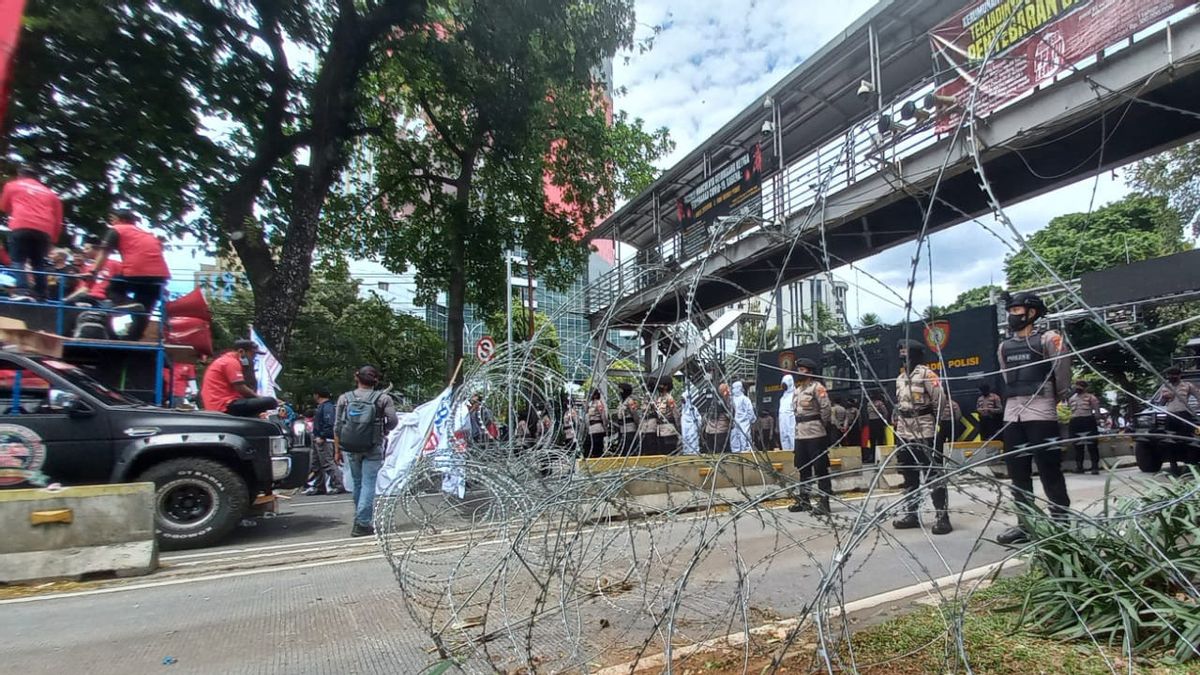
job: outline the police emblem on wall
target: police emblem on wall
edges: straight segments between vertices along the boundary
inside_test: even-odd
[[[943,350],[948,342],[950,334],[950,321],[939,320],[928,324],[924,329],[924,339],[926,344],[932,352],[939,353]]]
[[[46,449],[41,437],[26,427],[8,424],[0,424],[0,487],[9,487],[26,483],[37,486],[45,485],[47,480],[41,470],[46,458]]]
[[[784,351],[779,356],[779,367],[785,372],[791,372],[795,370],[796,357],[794,351]]]

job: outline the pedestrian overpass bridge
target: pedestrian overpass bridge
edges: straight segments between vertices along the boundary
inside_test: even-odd
[[[946,101],[929,96],[949,78],[937,72],[928,33],[964,7],[964,0],[884,0],[597,228],[590,237],[617,240],[638,249],[636,259],[626,261],[586,288],[585,305],[593,329],[638,329],[648,343],[656,330],[691,319],[707,326],[709,312],[916,238],[993,212],[995,205],[1024,200],[1200,136],[1200,18],[1193,8],[1179,11],[1076,62],[1016,100],[983,116],[972,115],[962,104],[940,111]],[[760,142],[764,158],[761,214],[718,219],[698,242],[681,231],[676,201],[713,173]]]

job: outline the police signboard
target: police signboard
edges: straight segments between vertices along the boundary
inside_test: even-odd
[[[796,360],[802,358],[810,359],[818,364],[818,371],[833,398],[860,398],[866,392],[883,391],[888,401],[894,397],[894,381],[901,367],[896,342],[906,338],[925,343],[929,367],[939,374],[964,412],[973,411],[979,383],[988,382],[995,391],[1001,391],[997,377],[987,375],[998,371],[996,352],[999,340],[996,309],[993,305],[962,310],[930,322],[914,322],[907,325],[867,328],[853,335],[835,336],[820,343],[812,343],[778,351],[760,353],[757,368],[758,406],[774,412],[777,408],[782,375],[793,371]]]
[[[475,355],[480,362],[486,364],[494,359],[496,351],[496,344],[494,340],[491,336],[483,335],[477,342],[475,346]]]

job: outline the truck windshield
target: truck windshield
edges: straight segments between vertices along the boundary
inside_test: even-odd
[[[108,387],[92,378],[82,370],[71,364],[53,359],[40,359],[41,363],[72,384],[92,396],[110,405],[143,405],[143,402]]]

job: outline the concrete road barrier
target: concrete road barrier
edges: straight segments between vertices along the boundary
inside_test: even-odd
[[[0,540],[0,582],[13,582],[52,578],[75,578],[94,573],[114,573],[123,577],[149,573],[157,567],[157,549],[154,520],[155,492],[153,483],[123,484],[71,487],[56,490],[34,489],[0,490],[0,520],[4,533]]]

